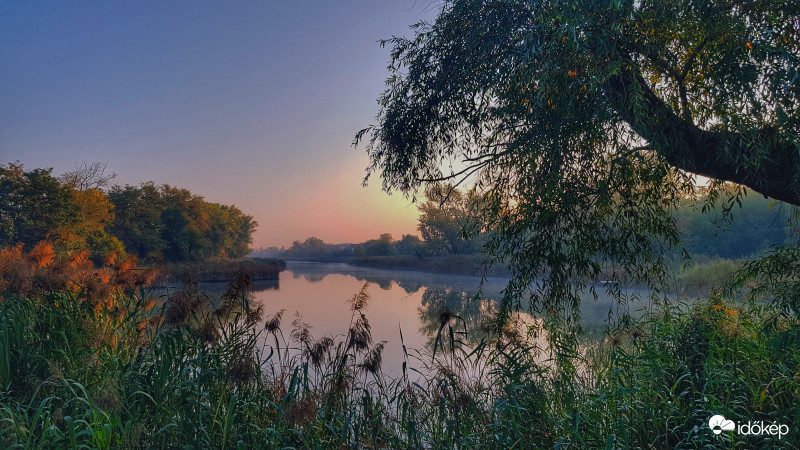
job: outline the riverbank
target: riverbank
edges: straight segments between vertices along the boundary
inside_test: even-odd
[[[447,274],[472,275],[505,276],[510,274],[509,270],[503,264],[495,264],[486,271],[483,267],[486,257],[480,254],[475,255],[450,255],[420,258],[406,255],[392,256],[352,257],[341,261],[354,266],[369,267],[390,270],[409,270]]]
[[[481,275],[503,277],[509,276],[510,272],[504,264],[496,263],[485,272],[483,265],[486,259],[485,255],[454,255],[432,256],[421,258],[409,255],[333,258],[314,258],[296,259],[303,262],[342,263],[357,267],[365,267],[388,270],[416,271],[442,274],[465,275]],[[681,296],[706,296],[714,289],[724,286],[731,276],[744,264],[745,260],[741,259],[735,260],[702,256],[696,256],[690,264],[683,268],[683,261],[675,261],[670,264],[672,272],[668,289]],[[601,281],[617,279],[623,282],[626,278],[624,271],[618,268],[605,270],[600,277]]]
[[[720,258],[698,257],[688,266],[684,268],[679,268],[674,275],[674,281],[678,294],[683,295],[706,295],[714,289],[723,287],[734,274],[738,270],[743,266],[746,260],[742,259],[735,260]]]
[[[286,269],[286,261],[275,258],[242,258],[240,259],[222,259],[196,262],[176,263],[155,267],[162,275],[166,281],[173,282],[191,279],[200,282],[230,282],[239,271],[243,271],[249,275],[252,281],[271,281],[279,279],[279,272]]]

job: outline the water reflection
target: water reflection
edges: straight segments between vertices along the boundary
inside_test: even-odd
[[[423,287],[424,283],[417,279],[412,278],[398,279],[404,277],[398,277],[396,271],[389,271],[377,269],[355,267],[346,264],[334,263],[330,264],[295,262],[289,263],[289,272],[294,279],[301,278],[311,283],[315,283],[323,281],[325,277],[334,274],[338,274],[349,275],[360,281],[369,283],[383,290],[390,290],[394,281],[408,294],[414,293]]]
[[[384,357],[388,367],[400,368],[403,356],[400,333],[407,348],[420,350],[433,345],[440,330],[444,330],[446,339],[452,327],[454,338],[473,346],[482,339],[493,317],[507,279],[503,278],[487,278],[482,285],[480,298],[475,298],[481,282],[480,277],[407,271],[394,271],[350,266],[345,264],[289,263],[287,270],[282,273],[280,286],[256,286],[253,297],[262,304],[267,315],[286,309],[289,315],[297,312],[312,326],[311,331],[317,339],[327,335],[333,336],[346,332],[351,316],[346,300],[350,298],[368,281],[371,285],[369,292],[372,298],[366,313],[372,326],[374,342],[387,341]],[[616,314],[616,303],[599,291],[598,301],[594,301],[588,293],[581,307],[584,329],[600,334],[609,315]],[[542,337],[541,321],[521,312],[514,316],[517,320],[539,330]],[[628,308],[641,308],[642,304],[631,303]]]
[[[321,282],[327,274],[323,272],[319,271],[309,271],[307,272],[292,272],[292,274],[295,279],[302,278],[311,283]]]
[[[419,319],[425,323],[436,317],[444,309],[462,317],[469,324],[468,329],[477,330],[483,319],[493,316],[508,279],[501,277],[493,277],[483,280],[482,286],[480,277],[465,275],[437,274],[413,271],[394,271],[352,266],[345,264],[327,264],[294,262],[289,265],[292,276],[296,279],[301,277],[310,282],[322,282],[326,276],[337,275],[349,276],[361,282],[368,282],[375,286],[388,291],[395,285],[409,295],[415,294],[421,291]],[[604,286],[596,286],[597,301],[589,291],[584,296],[584,300],[580,306],[584,329],[591,331],[601,328],[608,318],[621,312],[621,308],[631,315],[637,315],[647,304],[648,290],[631,288],[623,292],[628,301],[623,305],[617,305]],[[527,303],[523,301],[521,305],[523,310],[527,310]],[[430,328],[425,324],[420,330]]]
[[[462,340],[469,344],[476,344],[489,329],[495,310],[496,299],[477,299],[474,293],[465,291],[442,285],[428,286],[421,298],[421,303],[418,309],[421,326],[420,332],[428,337],[428,344],[432,346],[437,335],[446,328],[453,328],[464,333]]]

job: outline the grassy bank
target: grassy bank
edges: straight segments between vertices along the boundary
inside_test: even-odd
[[[485,260],[485,256],[480,254],[474,255],[453,255],[433,256],[422,258],[407,255],[391,256],[353,257],[344,261],[351,265],[392,270],[412,270],[436,273],[473,275],[484,273],[482,266]],[[509,273],[506,267],[500,264],[496,264],[488,270],[487,274],[495,276],[501,276]]]
[[[696,261],[691,265],[682,270],[677,274],[675,279],[680,291],[685,293],[708,292],[715,287],[723,287],[733,274],[742,267],[744,260],[735,260],[714,258],[712,259],[703,259]]]
[[[70,291],[53,291],[30,298],[4,294],[0,309],[0,444],[5,448],[276,448],[280,447],[533,448],[674,448],[678,447],[791,448],[800,445],[800,324],[761,304],[734,306],[716,298],[687,307],[672,306],[613,332],[606,340],[590,344],[567,365],[545,364],[521,323],[487,334],[476,349],[460,348],[459,318],[443,315],[437,349],[410,350],[397,378],[385,376],[380,357],[384,343],[373,343],[367,314],[369,299],[367,287],[350,299],[351,323],[340,335],[312,337],[311,326],[250,304],[245,293],[247,276],[238,276],[219,303],[212,303],[191,283],[170,298],[158,312],[143,291],[120,291],[105,302],[89,301]],[[714,413],[734,420],[786,424],[792,429],[787,436],[714,435],[706,425]]]
[[[482,254],[475,255],[448,255],[420,258],[408,255],[388,256],[354,257],[316,262],[345,262],[354,266],[378,268],[388,270],[413,270],[434,273],[470,275],[484,274],[483,265],[485,258]],[[695,297],[709,295],[714,287],[723,287],[730,276],[744,264],[745,260],[734,260],[699,256],[694,258],[690,264],[684,267],[682,261],[675,261],[672,265],[674,269],[670,286],[678,295]],[[618,279],[623,280],[628,278],[621,269],[607,269],[598,277],[602,280]],[[503,265],[497,262],[486,273],[492,276],[508,276],[510,271]]]

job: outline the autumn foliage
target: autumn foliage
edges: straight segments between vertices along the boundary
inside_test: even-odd
[[[58,253],[53,242],[46,240],[40,242],[28,252],[24,251],[23,244],[4,248],[0,252],[0,292],[27,297],[34,297],[53,291],[69,291],[96,307],[113,307],[113,302],[108,301],[116,294],[134,290],[139,286],[150,284],[158,272],[153,269],[141,269],[137,267],[137,257],[129,255],[119,258],[116,253],[106,254],[101,265],[97,266],[89,259],[90,251],[86,249]]]
[[[207,202],[203,197],[173,186],[144,183],[140,186],[107,186],[111,176],[105,176],[96,164],[79,168],[55,178],[51,169],[37,169],[26,171],[20,163],[0,164],[0,247],[14,247],[21,242],[28,251],[44,240],[53,245],[56,253],[88,250],[90,259],[97,265],[110,265],[105,260],[109,254],[122,259],[129,253],[149,263],[166,261],[171,262],[199,261],[211,258],[241,258],[250,252],[249,246],[257,224],[253,219],[234,206]]]

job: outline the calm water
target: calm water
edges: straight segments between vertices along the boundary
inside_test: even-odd
[[[479,276],[434,274],[412,271],[393,271],[336,264],[290,262],[286,270],[281,273],[279,283],[254,283],[253,299],[263,305],[266,317],[282,309],[286,310],[281,328],[288,341],[295,313],[302,315],[302,320],[313,327],[311,331],[314,338],[343,334],[347,331],[352,315],[347,302],[366,282],[370,283],[368,290],[372,298],[365,313],[371,325],[374,342],[387,341],[383,356],[385,373],[399,373],[403,358],[400,331],[408,349],[421,349],[432,342],[438,329],[438,314],[443,304],[466,321],[468,331],[478,328],[480,322],[490,316],[491,304],[499,299],[508,279],[503,278],[489,278],[484,282],[482,299],[477,302],[474,298],[481,280]],[[588,293],[581,307],[586,330],[600,330],[615,304],[608,296],[603,296],[603,289],[597,289],[600,299],[595,302]],[[522,316],[523,320],[534,320],[529,316]]]

